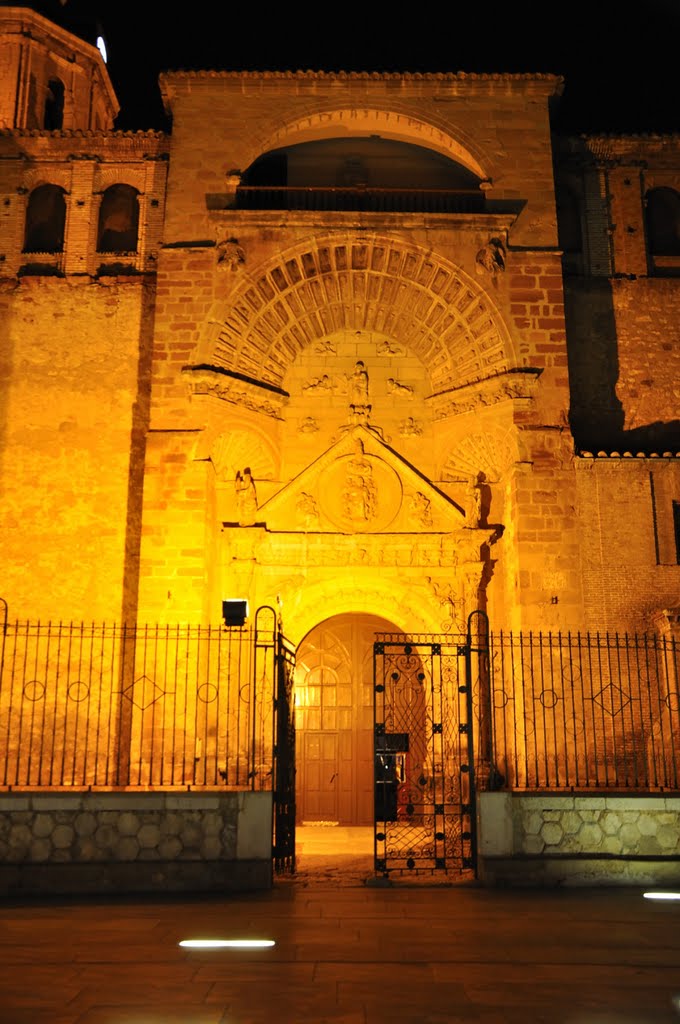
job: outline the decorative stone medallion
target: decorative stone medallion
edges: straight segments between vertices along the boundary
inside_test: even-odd
[[[380,458],[365,453],[362,442],[357,439],[353,452],[337,459],[322,472],[319,481],[319,501],[324,515],[343,532],[378,532],[386,529],[399,512],[402,500],[402,485],[397,473]]]

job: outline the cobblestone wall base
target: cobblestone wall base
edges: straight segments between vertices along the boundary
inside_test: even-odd
[[[207,891],[227,891],[271,888],[272,882],[272,793],[235,792],[203,793],[82,793],[7,793],[0,796],[0,894],[39,894]]]
[[[662,796],[555,796],[538,794],[482,793],[479,797],[479,878],[487,885],[646,885],[680,884],[680,798]]]

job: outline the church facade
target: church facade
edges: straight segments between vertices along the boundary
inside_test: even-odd
[[[492,629],[554,633],[609,631],[674,635],[680,603],[680,140],[675,136],[558,138],[550,126],[563,81],[547,74],[399,74],[296,72],[172,72],[159,80],[172,131],[116,132],[117,100],[99,52],[24,7],[0,11],[0,321],[3,598],[16,619],[219,624],[224,599],[277,609],[307,682],[300,720],[302,758],[323,762],[323,735],[370,737],[372,696],[367,666],[374,632],[457,635],[475,610],[488,614]],[[348,779],[343,820],[370,819],[370,790]],[[309,784],[307,817],[330,816]]]

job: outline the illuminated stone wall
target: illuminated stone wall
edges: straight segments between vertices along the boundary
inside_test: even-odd
[[[134,529],[135,508],[129,492],[135,440],[135,406],[139,404],[139,367],[144,303],[142,281],[109,279],[96,285],[87,278],[66,281],[44,277],[24,279],[1,294],[0,388],[3,498],[0,561],[3,566],[2,594],[9,603],[12,618],[115,620],[125,617],[125,575],[132,567],[125,550],[129,531]]]

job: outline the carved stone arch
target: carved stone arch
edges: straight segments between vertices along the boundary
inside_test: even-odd
[[[295,595],[281,594],[283,600],[282,615],[285,633],[292,643],[297,644],[319,623],[321,608],[323,619],[346,613],[371,614],[393,622],[399,631],[407,628],[410,633],[431,633],[439,631],[440,613],[435,601],[412,602],[413,588],[406,582],[399,584],[393,579],[386,579],[382,582],[376,573],[364,585],[359,584],[350,569],[334,578],[331,592],[327,582],[312,583],[306,582],[298,588]],[[404,609],[408,609],[407,621],[404,616]]]
[[[313,238],[300,243],[244,279],[224,310],[222,323],[211,325],[212,351],[209,358],[214,365],[281,388],[288,367],[307,346],[338,331],[370,331],[403,341],[428,369],[435,393],[508,371],[517,365],[510,336],[492,299],[472,277],[446,259],[403,240],[375,235],[350,235]]]
[[[486,481],[491,484],[500,482],[507,474],[511,467],[518,460],[518,455],[514,432],[510,429],[496,429],[492,428],[481,433],[467,435],[454,444],[440,471],[440,479],[444,481],[456,481],[467,480],[481,472],[484,473]]]
[[[405,105],[400,111],[397,104],[392,104],[390,109],[347,107],[346,102],[341,105],[312,110],[306,115],[282,124],[261,142],[261,153],[287,146],[335,137],[339,134],[362,137],[378,134],[383,138],[408,143],[432,150],[462,165],[483,180],[488,178],[491,159],[467,133],[441,118],[422,119],[413,116],[412,108]]]

